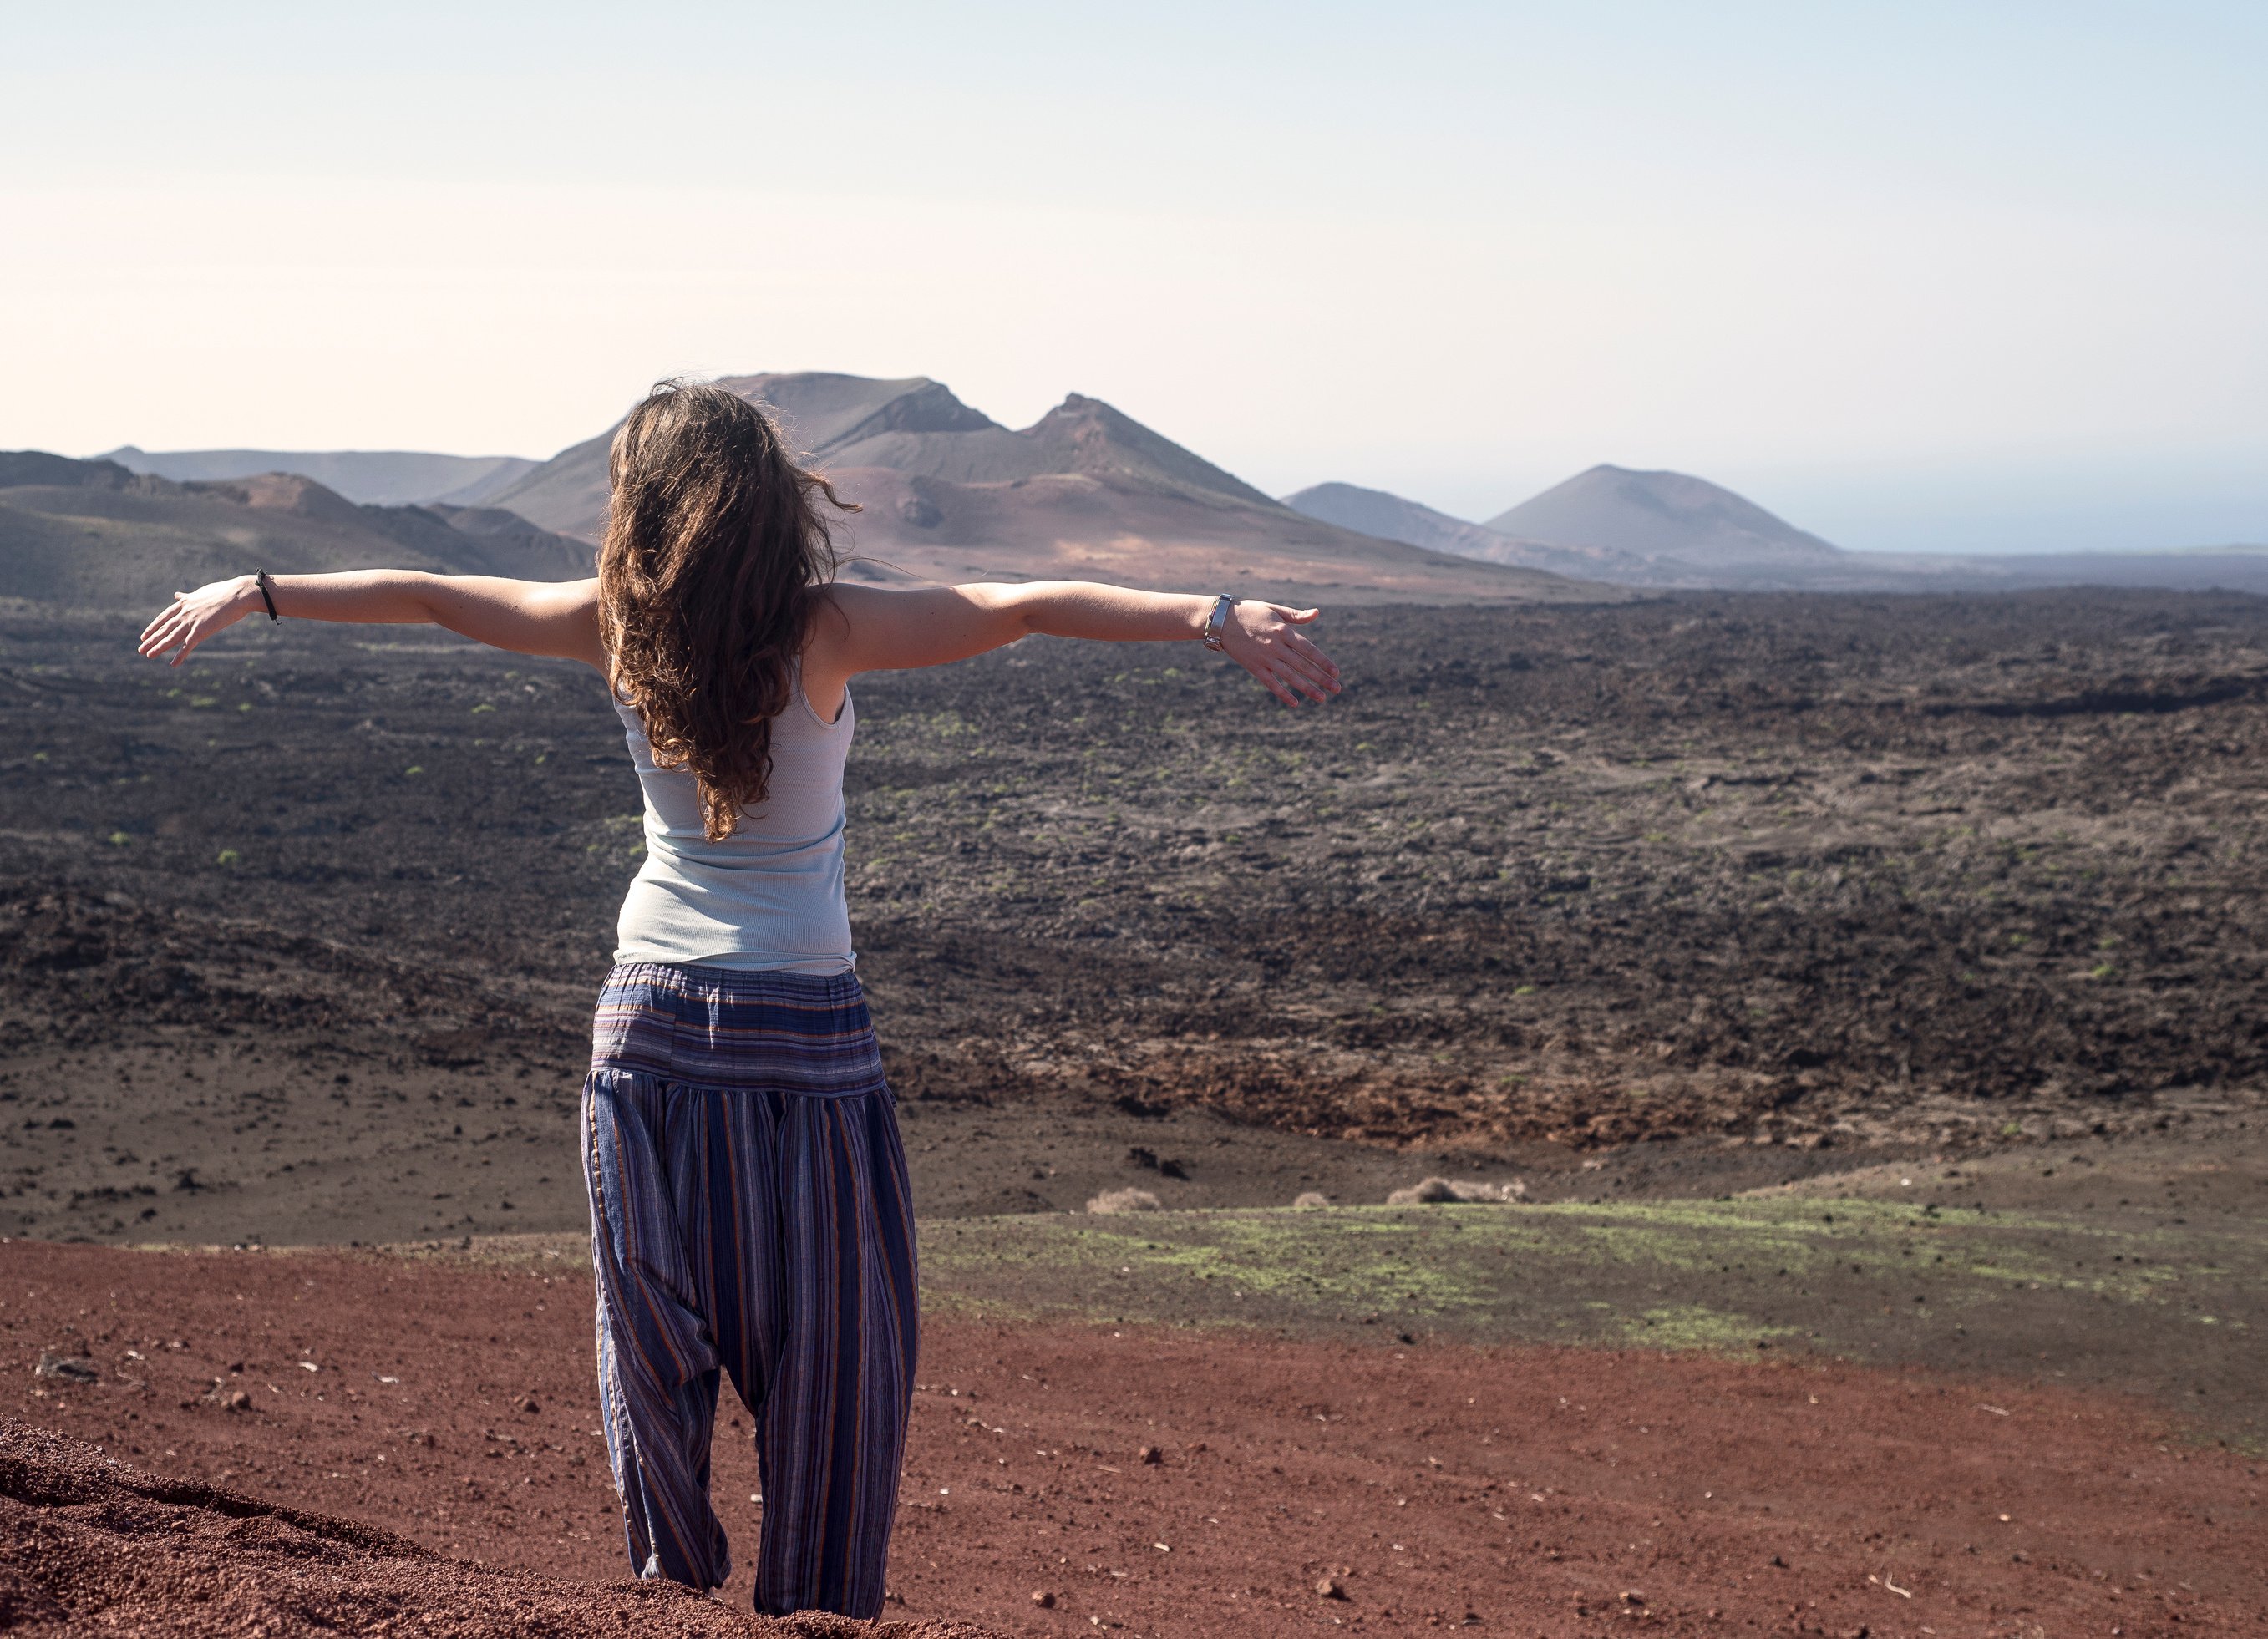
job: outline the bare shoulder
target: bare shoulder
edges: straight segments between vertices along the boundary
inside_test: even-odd
[[[1025,630],[1013,611],[1019,588],[975,584],[892,588],[839,584],[830,587],[806,637],[806,677],[849,677],[868,671],[907,669],[951,663],[1016,640]]]
[[[895,629],[932,613],[940,594],[950,596],[949,589],[934,587],[887,588],[835,582],[820,590],[805,636],[805,665],[841,666],[847,675],[872,665],[871,649]]]
[[[854,583],[833,582],[819,590],[814,629],[831,624],[838,631],[860,621],[886,617],[907,606],[907,599],[919,599],[924,592],[937,589],[920,587],[882,587]]]
[[[594,577],[570,582],[529,583],[521,600],[526,615],[540,632],[538,652],[549,652],[584,662],[603,673],[608,667],[600,615],[600,581]]]

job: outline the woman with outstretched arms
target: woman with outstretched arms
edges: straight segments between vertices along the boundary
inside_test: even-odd
[[[843,767],[855,721],[848,685],[857,673],[948,664],[1040,633],[1104,641],[1201,639],[1243,665],[1286,706],[1337,693],[1336,668],[1299,629],[1317,613],[1220,596],[1163,594],[1070,581],[889,590],[837,584],[827,508],[846,509],[824,478],[797,465],[763,409],[715,386],[664,383],[630,413],[612,444],[610,514],[594,579],[561,584],[381,570],[239,577],[178,595],[142,635],[143,654],[179,659],[245,616],[438,625],[504,650],[582,660],[605,675],[644,790],[646,855],[621,908],[615,962],[599,998],[579,1130],[593,1220],[601,1415],[635,1570],[711,1590],[729,1577],[728,1544],[708,1496],[708,1456],[721,1368],[755,1415],[766,1506],[755,1596],[759,1611],[879,1614],[913,1379],[917,1323],[913,1219],[900,1136],[853,957],[843,888]]]

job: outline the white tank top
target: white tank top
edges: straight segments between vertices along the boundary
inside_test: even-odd
[[[615,961],[687,964],[818,974],[843,974],[854,966],[844,892],[843,769],[856,721],[848,690],[836,723],[821,720],[803,694],[799,672],[789,704],[771,723],[772,768],[765,801],[741,816],[735,834],[718,842],[706,839],[696,780],[687,770],[658,768],[636,709],[615,701],[643,791],[645,858],[627,892],[619,916]]]

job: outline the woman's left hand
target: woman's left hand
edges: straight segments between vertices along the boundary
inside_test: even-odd
[[[255,576],[242,576],[205,585],[191,592],[175,592],[172,606],[159,613],[144,630],[137,646],[142,656],[157,658],[178,648],[171,662],[177,666],[204,640],[265,606]]]
[[[1341,691],[1337,666],[1297,628],[1315,621],[1319,609],[1296,609],[1265,602],[1241,599],[1231,606],[1222,636],[1224,650],[1255,676],[1284,704],[1295,707],[1302,697],[1319,704]]]

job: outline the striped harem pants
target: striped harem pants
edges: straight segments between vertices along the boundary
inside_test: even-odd
[[[726,1534],[710,1501],[710,1451],[721,1367],[754,1416],[763,1501],[755,1606],[767,1614],[812,1609],[869,1620],[880,1613],[913,1382],[917,1324],[914,1228],[903,1152],[863,991],[857,977],[628,963],[612,970],[599,1003],[581,1114],[583,1158],[593,1216],[599,1371],[603,1420],[634,1572],[709,1590],[731,1572]]]

